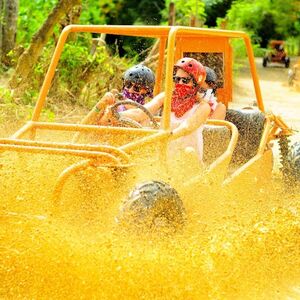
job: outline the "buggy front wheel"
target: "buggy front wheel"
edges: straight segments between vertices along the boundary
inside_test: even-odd
[[[285,60],[285,68],[289,68],[290,64],[290,60],[291,59],[287,58]]]
[[[263,67],[267,67],[268,58],[267,60],[266,56],[264,59],[263,57],[263,64],[262,62]]]

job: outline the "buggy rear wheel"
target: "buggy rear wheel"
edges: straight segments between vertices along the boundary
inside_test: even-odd
[[[289,58],[285,58],[285,68],[289,68],[290,64],[290,59]]]
[[[289,169],[289,174],[291,179],[295,182],[300,183],[300,141],[297,141],[291,146],[288,153]]]

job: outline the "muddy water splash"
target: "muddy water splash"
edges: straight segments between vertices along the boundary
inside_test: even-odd
[[[63,192],[58,213],[53,215],[51,195],[56,178],[63,169],[77,160],[52,156],[2,153],[1,160],[0,266],[0,298],[5,299],[29,298],[34,299],[181,299],[300,299],[300,236],[299,195],[288,196],[276,181],[268,190],[261,190],[252,195],[240,193],[226,194],[216,189],[192,191],[190,196],[183,199],[187,212],[188,224],[183,231],[171,236],[146,234],[142,235],[124,231],[116,224],[115,219],[121,202],[128,189],[128,182],[121,180],[121,186],[116,186],[112,178],[106,178],[93,174],[81,174],[69,180]],[[103,186],[108,183],[110,188],[104,190]]]

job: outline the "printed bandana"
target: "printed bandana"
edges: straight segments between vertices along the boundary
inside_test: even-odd
[[[146,104],[145,103],[145,100],[147,97],[152,98],[153,96],[151,92],[149,92],[145,94],[141,95],[137,93],[130,93],[128,89],[126,88],[124,88],[122,93],[124,98],[132,100],[142,105]]]
[[[176,117],[179,118],[181,117],[188,111],[193,107],[196,102],[197,98],[197,94],[198,88],[196,87],[191,87],[184,84],[175,84],[175,89],[173,92],[171,104],[171,111],[174,112]]]

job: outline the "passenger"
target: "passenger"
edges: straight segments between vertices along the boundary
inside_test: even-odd
[[[155,82],[155,76],[152,70],[145,66],[140,64],[138,64],[130,68],[124,73],[123,78],[123,84],[122,91],[121,95],[123,100],[129,99],[143,105],[148,102],[153,98],[153,90]],[[81,122],[83,124],[100,124],[100,121],[104,114],[106,107],[115,103],[117,98],[120,94],[116,88],[111,91],[106,93],[99,101],[89,113]],[[124,111],[133,107],[128,105],[123,105],[118,108],[119,111]]]
[[[211,119],[216,119],[223,120],[225,119],[226,111],[226,106],[222,103],[217,101],[217,97],[216,94],[218,86],[217,85],[217,76],[214,70],[206,66],[205,65],[206,73],[206,78],[200,89],[202,98],[204,98],[212,108],[212,112],[209,117]]]

